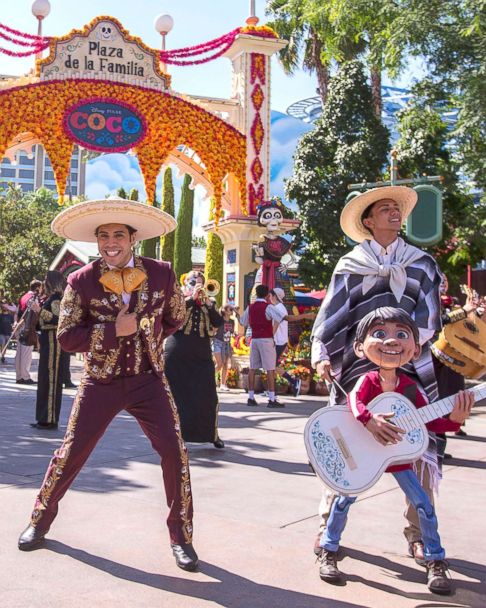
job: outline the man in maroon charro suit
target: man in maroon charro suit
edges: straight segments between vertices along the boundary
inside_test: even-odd
[[[19,550],[32,550],[40,545],[57,514],[58,504],[115,415],[125,410],[134,416],[160,456],[169,513],[167,521],[172,549],[178,566],[186,570],[195,570],[199,559],[192,546],[192,497],[187,452],[181,435],[177,410],[163,372],[163,340],[180,328],[185,316],[185,302],[170,264],[133,255],[132,248],[136,239],[144,239],[168,233],[175,228],[175,220],[160,210],[141,203],[119,199],[108,199],[103,201],[88,201],[66,209],[54,220],[52,228],[55,233],[66,238],[97,241],[101,258],[71,274],[61,305],[58,334],[59,343],[66,352],[85,352],[85,374],[78,389],[62,446],[54,454],[37,497],[29,525],[19,538]]]

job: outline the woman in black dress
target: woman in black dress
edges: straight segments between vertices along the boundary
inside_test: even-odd
[[[40,329],[38,378],[36,408],[36,422],[31,425],[35,428],[57,430],[62,398],[62,384],[60,371],[61,351],[57,338],[57,328],[60,310],[60,304],[66,283],[62,274],[57,271],[48,271],[44,283],[44,293],[45,299],[42,305],[35,304],[39,313],[38,329]]]
[[[219,438],[217,421],[218,415],[218,398],[216,390],[215,371],[210,342],[213,328],[221,326],[223,319],[203,290],[205,281],[203,273],[196,271],[192,271],[184,277],[182,286],[186,301],[186,316],[182,328],[166,340],[164,353],[165,361],[165,374],[170,386],[180,417],[182,436],[186,442],[212,442],[216,448],[224,448],[224,442]]]

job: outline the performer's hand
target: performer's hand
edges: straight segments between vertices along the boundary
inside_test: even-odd
[[[467,391],[460,391],[456,396],[453,409],[449,417],[451,421],[461,424],[470,416],[471,410],[473,406],[475,401],[473,392]]]
[[[128,304],[124,304],[121,309],[117,316],[115,324],[116,332],[116,336],[119,337],[128,336],[136,333],[138,326],[136,314],[127,312],[129,306]]]
[[[386,414],[374,414],[373,416],[366,425],[366,429],[372,433],[375,440],[384,445],[390,444],[395,444],[402,440],[400,435],[405,433],[406,431],[389,422],[388,419],[394,416],[393,412]]]
[[[333,379],[331,369],[331,365],[329,360],[323,360],[318,363],[316,367],[316,371],[319,376],[321,380],[325,380],[327,382],[331,383]]]

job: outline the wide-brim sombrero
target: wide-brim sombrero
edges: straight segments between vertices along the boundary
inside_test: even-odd
[[[400,207],[403,223],[412,211],[417,201],[418,195],[414,189],[404,186],[387,186],[369,190],[352,198],[345,206],[342,211],[340,219],[341,228],[346,235],[354,241],[359,243],[366,239],[372,238],[372,234],[362,223],[361,218],[365,210],[371,205],[381,200],[390,199],[397,202]]]
[[[169,214],[153,206],[144,203],[114,197],[100,200],[85,201],[66,208],[52,221],[51,228],[54,233],[62,238],[78,241],[97,242],[95,231],[100,226],[113,223],[128,225],[137,231],[135,236],[137,240],[143,240],[165,235],[173,231],[177,225],[176,220]]]

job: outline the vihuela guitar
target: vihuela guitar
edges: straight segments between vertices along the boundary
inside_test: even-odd
[[[304,439],[310,463],[325,485],[337,493],[352,496],[362,493],[374,485],[389,466],[410,463],[419,459],[428,447],[428,433],[425,424],[450,413],[453,408],[455,395],[427,405],[419,409],[403,395],[395,392],[385,392],[372,400],[367,407],[373,414],[394,412],[394,418],[390,421],[407,432],[397,444],[381,445],[360,421],[356,420],[347,405],[337,405],[319,409],[309,418],[304,431]],[[486,381],[471,389],[477,401],[486,398]]]

